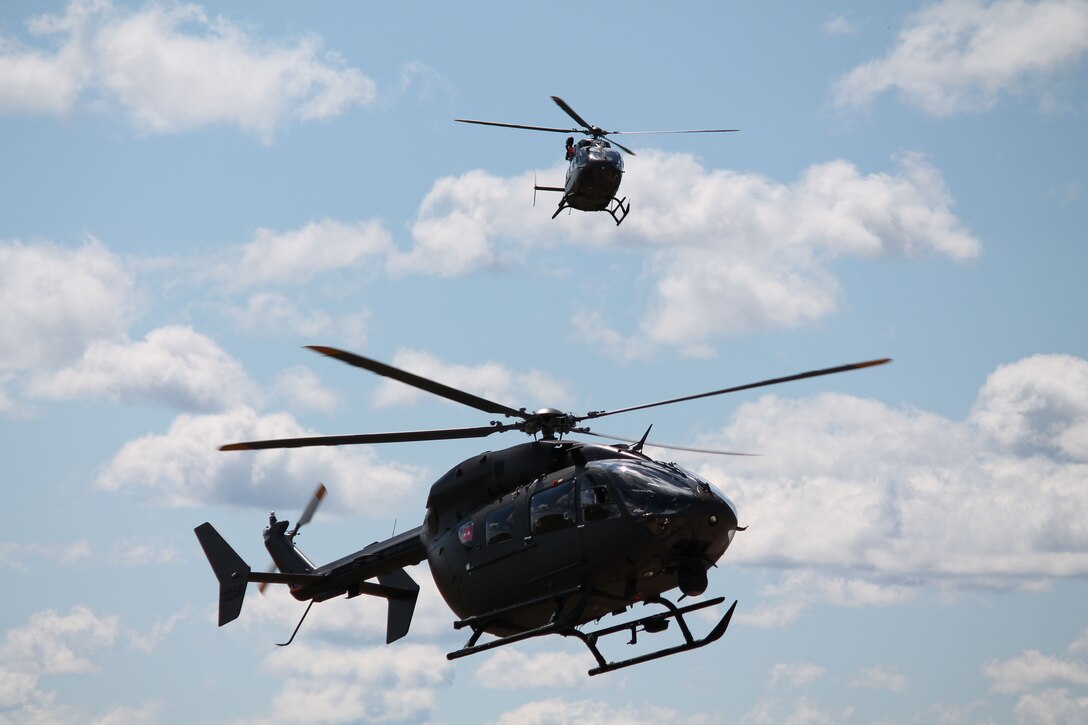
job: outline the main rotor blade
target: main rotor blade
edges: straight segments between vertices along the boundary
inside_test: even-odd
[[[365,434],[288,438],[234,443],[221,446],[219,451],[253,450],[367,444],[429,441],[486,437],[494,433],[517,429],[519,424],[498,425],[464,428],[426,430]]]
[[[720,455],[739,456],[753,457],[763,455],[756,453],[735,452],[689,447],[659,443],[652,441],[646,441],[643,445],[655,447],[689,452]],[[639,443],[638,440],[607,434],[597,433],[587,430],[581,432],[583,434],[635,444]]]
[[[579,128],[569,129],[528,125],[464,119],[453,119],[457,122],[503,127],[508,128],[522,129],[562,133],[586,133],[586,131]]]
[[[876,366],[891,362],[890,357],[807,372],[714,391],[691,395],[658,402],[606,411],[595,411],[577,418],[578,421],[672,404],[702,398],[714,396],[804,379]]]
[[[614,131],[608,132],[608,135],[649,135],[672,134],[712,133],[739,132],[741,129],[704,129],[702,130],[677,130],[655,131]]]
[[[597,130],[587,122],[578,114],[562,99],[556,96],[551,96],[552,100],[574,120],[585,128],[591,131]]]
[[[632,156],[638,156],[635,152],[629,148],[619,143],[612,139],[608,139],[608,143],[619,148],[628,154]]]
[[[349,364],[401,382],[439,396],[485,412],[526,419],[528,415],[522,410],[516,410],[507,406],[428,379],[386,364],[352,353],[335,348],[323,346],[306,346],[311,350]]]

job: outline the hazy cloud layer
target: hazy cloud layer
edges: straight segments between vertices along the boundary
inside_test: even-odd
[[[159,720],[159,706],[149,703],[135,706],[115,705],[103,713],[92,713],[76,707],[57,702],[56,693],[42,688],[42,680],[54,675],[83,676],[99,671],[94,659],[114,646],[122,629],[117,616],[99,616],[87,607],[75,606],[65,615],[51,609],[32,614],[25,625],[7,630],[0,646],[0,722],[38,722],[76,725],[80,723],[153,723]]]
[[[988,4],[977,0],[946,0],[922,9],[908,19],[887,56],[862,64],[837,81],[832,94],[838,106],[866,106],[879,94],[895,88],[906,102],[933,116],[949,116],[957,113],[984,111],[993,107],[1002,95],[1036,88],[1055,73],[1073,66],[1088,52],[1088,5],[1080,0],[1000,0]]]
[[[403,644],[366,649],[351,647],[331,647],[315,648],[302,641],[288,650],[280,650],[268,656],[262,665],[265,670],[283,678],[282,692],[273,699],[271,710],[275,717],[294,722],[313,722],[332,723],[370,721],[418,722],[435,716],[435,688],[447,686],[452,682],[453,666],[446,659],[443,651],[431,646]]]
[[[1088,465],[1082,438],[1088,415],[1083,393],[1088,360],[1060,355],[1037,355],[999,368],[988,378],[968,419],[954,421],[916,410],[895,410],[879,402],[831,393],[797,401],[768,396],[741,406],[729,428],[697,443],[730,450],[759,450],[768,454],[758,458],[706,463],[700,470],[732,496],[749,531],[740,533],[726,558],[730,564],[785,568],[776,581],[764,587],[761,606],[737,616],[753,624],[776,625],[791,623],[806,604],[822,601],[851,606],[904,602],[918,596],[917,584],[1037,589],[1053,579],[1088,575],[1088,502],[1083,491]]]
[[[306,121],[333,117],[356,105],[370,105],[376,97],[375,83],[334,53],[323,50],[320,37],[309,35],[274,44],[255,37],[223,16],[210,17],[199,4],[148,4],[136,9],[117,7],[107,0],[73,0],[61,14],[45,14],[29,19],[28,28],[35,42],[29,46],[0,36],[0,112],[63,115],[84,107],[119,106],[136,129],[152,133],[173,133],[209,125],[234,125],[269,142],[277,128],[286,121]]]

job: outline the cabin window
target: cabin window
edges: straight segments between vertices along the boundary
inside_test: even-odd
[[[532,534],[539,534],[574,526],[575,520],[574,481],[568,481],[535,493],[530,500],[530,515]]]
[[[487,514],[485,519],[486,541],[488,545],[501,543],[515,539],[519,509],[518,504],[508,504],[493,510]]]
[[[587,523],[612,518],[619,517],[619,509],[608,487],[603,480],[590,474],[584,474],[579,480],[580,501],[583,521]]]

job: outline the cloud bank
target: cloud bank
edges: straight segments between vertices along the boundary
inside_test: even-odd
[[[119,107],[135,129],[148,133],[175,133],[212,125],[235,126],[268,142],[283,122],[326,119],[375,101],[376,84],[334,52],[323,51],[321,38],[311,34],[282,44],[263,41],[221,16],[210,17],[200,5],[151,3],[133,11],[104,0],[73,0],[61,14],[43,14],[28,21],[29,34],[37,41],[31,46],[0,36],[0,112],[64,116],[83,108]]]
[[[1077,0],[1000,0],[988,4],[978,0],[948,0],[926,7],[909,18],[888,55],[857,67],[838,80],[833,89],[833,100],[838,107],[865,107],[886,90],[896,89],[904,101],[933,116],[946,117],[960,113],[985,111],[995,106],[1002,95],[1027,90],[1056,73],[1073,66],[1088,52],[1088,5]]]

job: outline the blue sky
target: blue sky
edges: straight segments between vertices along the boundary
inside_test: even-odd
[[[7,503],[0,541],[0,722],[314,722],[1088,723],[1088,336],[1085,332],[1088,2],[1073,1],[628,4],[597,15],[574,3],[87,3],[5,2],[0,9],[0,467]],[[383,601],[330,601],[315,608],[292,648],[279,650],[303,609],[282,591],[250,596],[239,622],[215,628],[216,586],[191,529],[209,519],[255,567],[267,560],[259,537],[269,509],[293,519],[320,480],[331,494],[298,543],[324,562],[420,522],[429,483],[463,458],[519,439],[228,455],[215,450],[229,440],[484,424],[478,415],[312,354],[304,344],[340,346],[515,406],[611,409],[884,355],[891,366],[615,417],[601,431],[637,438],[651,422],[658,441],[763,453],[743,460],[650,450],[704,474],[730,495],[748,527],[711,573],[709,594],[740,600],[730,632],[714,646],[598,678],[584,676],[592,661],[579,643],[544,639],[448,663],[443,654],[464,644],[423,565],[411,572],[424,589],[410,636],[385,647]],[[622,189],[633,209],[621,228],[599,213],[551,214],[555,199],[532,196],[532,183],[562,183],[562,136],[455,124],[454,117],[561,126],[569,122],[548,96],[560,95],[593,124],[627,130],[728,127],[737,135],[634,137]]]

